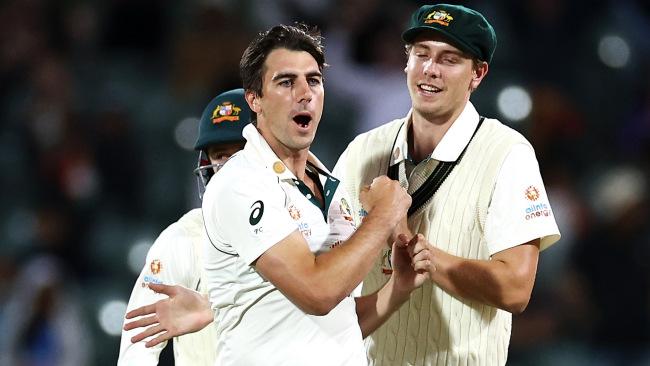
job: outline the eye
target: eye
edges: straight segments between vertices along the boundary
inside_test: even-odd
[[[321,84],[321,80],[319,78],[313,77],[308,79],[308,82],[310,86],[317,86]]]
[[[293,80],[289,79],[286,79],[279,81],[278,85],[285,87],[291,87],[293,84]]]
[[[454,56],[445,56],[444,58],[443,56],[442,62],[449,65],[453,65],[458,63],[459,62],[459,58]]]

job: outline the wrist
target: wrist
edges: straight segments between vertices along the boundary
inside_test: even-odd
[[[394,271],[385,286],[385,290],[390,291],[390,295],[389,297],[391,304],[394,308],[398,308],[400,306],[409,299],[411,294],[415,287],[407,285],[400,284],[398,276]]]

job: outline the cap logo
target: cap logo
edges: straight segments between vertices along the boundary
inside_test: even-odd
[[[427,15],[424,19],[424,23],[426,24],[437,23],[444,26],[449,26],[450,22],[454,19],[448,12],[440,10],[435,10]]]
[[[212,120],[213,124],[217,124],[226,121],[237,121],[240,119],[239,115],[241,111],[241,108],[236,106],[232,103],[226,101],[219,105],[215,108],[212,114]]]

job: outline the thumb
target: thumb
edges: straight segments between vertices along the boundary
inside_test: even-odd
[[[400,233],[397,237],[398,240],[395,242],[401,247],[405,247],[409,244],[410,240],[406,234]]]

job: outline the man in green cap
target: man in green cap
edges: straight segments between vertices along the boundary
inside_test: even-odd
[[[407,246],[414,260],[429,260],[427,271],[431,280],[412,293],[409,300],[389,320],[365,340],[371,365],[502,365],[506,363],[511,330],[511,316],[524,310],[530,298],[537,268],[538,254],[559,239],[559,232],[546,194],[532,146],[521,134],[493,119],[481,117],[468,99],[487,74],[496,45],[496,35],[490,23],[477,11],[458,5],[423,5],[413,15],[402,37],[405,42],[408,61],[405,69],[412,107],[407,115],[357,137],[341,156],[333,173],[342,179],[352,197],[352,204],[361,221],[365,215],[357,197],[361,188],[378,175],[385,174],[401,182],[413,199],[407,221],[396,231],[418,236]],[[370,293],[382,286],[391,274],[389,247],[363,282],[363,293]]]
[[[206,238],[203,218],[200,207],[188,212],[162,232],[149,250],[144,267],[134,286],[127,308],[131,310],[166,298],[165,294],[160,294],[153,291],[160,284],[181,285],[194,291],[198,303],[208,306],[206,294],[205,281],[201,281],[202,273],[203,243]],[[200,195],[214,173],[234,154],[243,148],[245,140],[241,133],[250,120],[251,112],[245,100],[243,89],[234,89],[218,95],[206,106],[200,120],[198,136],[195,148],[199,153],[198,167],[194,170],[198,177]],[[215,332],[213,327],[207,327],[199,332],[174,338],[174,356],[176,365],[213,365],[215,361]],[[122,332],[121,344],[118,365],[158,365],[158,356],[167,343],[163,342],[149,349],[143,343],[132,343],[130,339],[139,332],[128,329]]]

